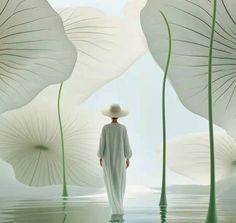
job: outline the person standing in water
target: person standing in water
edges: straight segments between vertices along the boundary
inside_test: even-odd
[[[108,199],[110,206],[112,210],[112,216],[110,221],[123,221],[124,210],[123,206],[123,202],[125,190],[126,182],[126,168],[128,168],[130,164],[130,160],[132,153],[129,142],[127,131],[125,126],[117,122],[118,118],[128,115],[128,111],[122,108],[117,104],[113,104],[109,108],[102,111],[103,114],[111,118],[112,122],[103,126],[99,145],[99,149],[97,154],[100,159],[100,166],[103,167],[103,174],[106,187],[107,191]]]

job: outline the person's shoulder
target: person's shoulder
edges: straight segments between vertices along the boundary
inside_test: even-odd
[[[102,128],[102,132],[103,131],[107,128],[109,124],[105,124]]]
[[[108,128],[111,126],[111,123],[107,123],[109,124],[105,124],[103,127],[103,129],[107,129]]]
[[[126,131],[127,130],[125,125],[120,123],[119,124],[122,129]]]

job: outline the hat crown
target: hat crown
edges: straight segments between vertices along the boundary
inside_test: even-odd
[[[120,105],[116,104],[114,104],[110,106],[110,111],[113,112],[120,112],[121,110],[121,109]]]
[[[107,108],[102,110],[101,112],[105,115],[112,118],[117,118],[126,116],[128,113],[128,111],[126,109],[122,108],[121,107],[119,104],[111,104],[113,105],[109,105],[111,106]]]

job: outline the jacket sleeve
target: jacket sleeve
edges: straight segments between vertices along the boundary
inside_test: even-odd
[[[97,155],[99,158],[103,158],[105,149],[105,129],[103,126],[100,138],[99,147],[97,154]]]
[[[132,151],[130,147],[129,140],[126,128],[125,127],[124,134],[124,155],[126,159],[130,159],[132,155]]]

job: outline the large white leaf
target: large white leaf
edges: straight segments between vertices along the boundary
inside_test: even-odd
[[[205,184],[209,184],[210,161],[209,146],[209,137],[208,133],[199,133],[197,134],[190,134],[178,137],[168,141],[167,145],[168,149],[167,154],[168,163],[167,161],[168,168],[180,174],[188,177],[194,180],[198,183]],[[215,135],[215,165],[217,170],[216,173],[216,181],[221,181],[220,185],[222,186],[224,180],[232,178],[232,176],[236,174],[236,145],[235,140],[228,135],[222,132],[216,132]],[[234,183],[231,179],[231,184]]]
[[[166,16],[171,26],[173,45],[171,63],[169,73],[169,78],[182,102],[188,109],[208,119],[208,108],[207,104],[208,98],[208,58],[212,16],[212,2],[207,0],[200,0],[196,1],[192,0],[149,0],[147,4],[141,13],[141,23],[146,36],[151,53],[159,65],[164,69],[168,50],[168,36],[166,26],[160,14],[160,9]],[[236,24],[236,17],[235,13],[236,7],[236,2],[232,0],[217,0],[217,16],[213,54],[213,78],[212,83],[213,91],[213,118],[215,123],[223,127],[235,138],[236,138],[236,78],[236,59],[235,55],[236,49],[236,34],[235,30]]]
[[[12,109],[19,107],[27,103],[43,89],[49,85],[61,82],[69,77],[73,69],[76,58],[76,52],[72,44],[65,35],[62,22],[58,15],[45,0],[1,0],[0,3],[0,113]]]
[[[41,186],[62,184],[63,180],[62,167],[62,154],[60,132],[56,108],[49,105],[45,107],[33,102],[22,108],[4,113],[0,118],[0,157],[5,161],[12,165],[17,179],[24,184],[32,186]],[[98,164],[98,160],[96,156],[100,134],[100,130],[102,126],[102,116],[99,118],[93,114],[76,109],[72,111],[63,111],[62,116],[65,150],[65,165],[67,184],[70,185],[89,186],[91,187],[103,185],[102,171]]]
[[[57,10],[62,18],[68,38],[73,42],[76,47],[78,54],[78,59],[74,71],[69,79],[65,82],[62,95],[62,100],[63,104],[69,104],[78,105],[99,88],[99,87],[123,74],[147,49],[146,41],[140,25],[139,15],[142,5],[138,2],[131,2],[124,10],[125,14],[121,16],[113,16],[94,8],[82,7],[74,7]],[[57,85],[56,87],[48,88],[44,95],[56,95],[59,88]],[[135,7],[130,7],[132,5]]]

